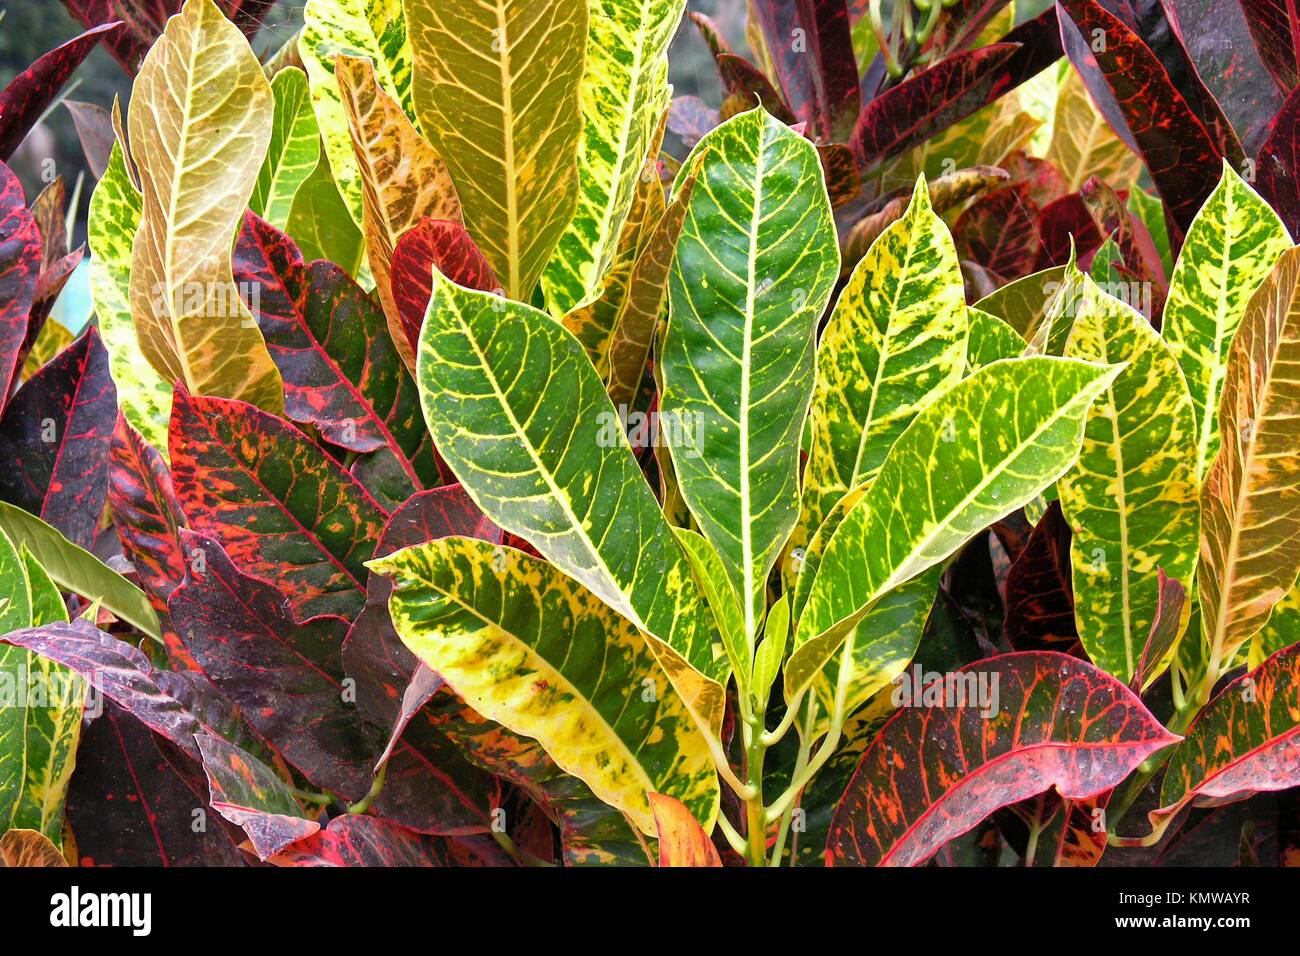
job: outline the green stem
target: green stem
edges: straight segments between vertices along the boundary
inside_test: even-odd
[[[801,725],[800,745],[792,775],[798,777],[807,767],[811,753],[812,724],[815,718],[816,697],[809,697],[804,719]],[[775,843],[771,856],[771,866],[777,867],[781,865],[784,848],[798,801],[791,802],[782,814]],[[798,710],[798,703],[794,702],[791,709]]]
[[[346,811],[352,815],[365,814],[382,791],[386,778],[388,766],[386,762],[380,769],[374,780],[369,792],[358,802],[349,806]]]

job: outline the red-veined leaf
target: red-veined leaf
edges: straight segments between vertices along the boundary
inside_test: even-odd
[[[1095,103],[1113,129],[1144,160],[1178,231],[1177,242],[1220,179],[1222,167],[1221,148],[1198,114],[1179,91],[1155,54],[1125,23],[1094,0],[1059,0],[1057,7],[1063,47],[1083,79]]]
[[[1156,674],[1167,655],[1179,638],[1184,620],[1183,612],[1186,606],[1187,592],[1180,580],[1167,577],[1163,569],[1158,569],[1158,602],[1154,619],[1130,686],[1139,694]]]
[[[108,454],[117,410],[116,393],[109,371],[108,354],[93,326],[21,386],[0,420],[0,460],[6,464],[0,471],[0,498],[20,507],[59,529],[70,541],[90,550],[108,495]]]
[[[136,570],[142,589],[149,595],[156,610],[165,611],[167,599],[184,578],[185,570],[180,541],[180,529],[186,526],[186,520],[173,488],[171,474],[160,452],[147,443],[119,413],[112,440],[109,464],[109,510],[124,552]]]
[[[1263,64],[1283,93],[1291,93],[1300,81],[1300,4],[1295,0],[1240,0],[1252,38]]]
[[[0,94],[0,161],[7,161],[57,95],[72,74],[101,39],[108,39],[119,32],[123,24],[100,22],[104,25],[96,26],[42,56],[10,82]]]
[[[1040,212],[1038,227],[1041,244],[1038,259],[1034,266],[1034,271],[1041,271],[1056,266],[1063,266],[1069,261],[1072,251],[1081,264],[1086,264],[1104,239],[1097,229],[1085,204],[1076,192],[1062,197],[1043,207]]]
[[[1076,651],[1080,645],[1075,621],[1070,551],[1071,532],[1068,523],[1064,520],[1059,502],[1052,502],[1032,532],[1023,550],[1012,562],[1006,581],[1006,611],[1004,633],[1013,649],[1022,651],[1043,650]]]
[[[294,867],[432,867],[455,866],[512,866],[513,862],[490,837],[434,837],[419,835],[385,820],[366,816],[340,816],[330,821],[326,829],[288,847],[269,861],[275,865]]]
[[[1296,175],[1300,167],[1300,88],[1296,88],[1288,97],[1273,121],[1259,153],[1256,174],[1256,187],[1278,214],[1292,235],[1300,233],[1300,176]]]
[[[20,366],[18,361],[26,339],[28,317],[33,304],[41,265],[42,240],[36,221],[27,207],[22,187],[17,177],[4,163],[0,161],[0,410],[2,410]]]
[[[953,236],[960,258],[971,260],[997,274],[1005,282],[1027,275],[1032,271],[1039,248],[1037,225],[1039,209],[1030,196],[1027,184],[1023,183],[994,191],[978,199],[960,215],[954,226]]]
[[[1018,82],[1006,67],[1020,48],[1016,44],[1002,43],[952,56],[887,90],[866,105],[859,117],[850,142],[861,168],[871,169],[884,160],[915,145],[929,136],[963,119],[1004,93]]]
[[[1064,799],[1086,799],[1113,787],[1152,754],[1178,740],[1152,716],[1133,693],[1109,675],[1080,660],[1052,652],[1003,654],[962,668],[948,690],[952,693],[982,678],[988,700],[959,706],[904,706],[895,714],[865,752],[833,820],[827,846],[828,861],[839,864],[919,865],[947,841],[969,830],[995,810],[1055,787]]]
[[[689,809],[674,797],[658,793],[647,793],[657,828],[659,851],[659,867],[722,867],[720,857],[710,837],[703,830]]]
[[[499,289],[499,283],[490,265],[462,224],[456,222],[424,218],[398,240],[392,256],[391,275],[393,297],[400,316],[402,328],[414,353],[432,289],[432,268],[435,264],[442,274],[463,287],[489,292]]]
[[[744,58],[730,53],[722,53],[715,57],[726,95],[719,118],[724,119],[753,108],[756,103],[782,122],[791,125],[799,122],[791,107],[763,72]]]
[[[1256,792],[1285,790],[1300,785],[1300,643],[1275,653],[1256,669],[1226,685],[1192,722],[1185,739],[1172,754],[1161,789],[1161,808],[1150,814],[1153,823],[1177,813],[1184,805],[1213,806],[1234,802]]]
[[[188,649],[217,690],[240,709],[257,734],[269,742],[313,784],[339,794],[350,801],[357,801],[370,789],[374,747],[365,735],[356,707],[345,702],[340,651],[348,625],[343,618],[322,615],[298,622],[289,612],[279,589],[266,582],[239,572],[216,540],[188,531],[181,532],[188,570],[185,583],[173,592],[168,604],[173,624]]]
[[[174,488],[192,529],[216,539],[241,569],[275,583],[296,614],[305,617],[321,614],[355,615],[364,602],[366,571],[364,564],[383,526],[384,513],[358,481],[292,425],[242,401],[192,395],[178,387],[175,396],[169,436]]]
[[[38,831],[27,829],[12,829],[0,836],[0,868],[68,867],[68,863],[50,839]]]
[[[133,76],[147,51],[162,32],[168,18],[180,11],[183,0],[62,0],[69,12],[87,27],[113,20],[123,20],[123,29],[102,39],[111,55]],[[218,6],[249,38],[255,34],[275,0],[216,0]]]
[[[103,713],[84,730],[67,799],[67,814],[81,866],[245,866],[248,861],[238,848],[237,831],[208,805],[208,788],[199,764],[164,737],[157,734],[110,700]]]
[[[385,497],[400,500],[430,484],[438,483],[433,447],[422,418],[415,386],[393,345],[383,312],[343,270],[323,260],[307,264],[292,239],[252,213],[247,211],[234,251],[233,271],[260,326],[269,351],[285,382],[285,414],[294,421],[314,425],[328,443],[359,453],[384,452],[405,476],[400,486],[380,489]]]

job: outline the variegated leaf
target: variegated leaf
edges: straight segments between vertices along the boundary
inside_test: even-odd
[[[1284,250],[1292,245],[1285,227],[1274,211],[1225,163],[1222,179],[1193,220],[1174,269],[1164,310],[1163,331],[1183,371],[1194,403],[1197,433],[1196,464],[1198,477],[1203,479],[1220,447],[1220,425],[1216,413],[1227,367],[1229,348],[1249,302]]]
[[[803,514],[793,544],[804,545],[842,495],[873,479],[895,441],[927,402],[960,379],[965,369],[968,332],[961,269],[949,230],[931,208],[925,177],[919,177],[907,213],[881,234],[855,269],[823,331],[817,352],[817,380],[809,413],[811,438],[803,480]]]
[[[270,86],[244,35],[223,15],[212,0],[188,0],[147,56],[132,91],[129,119],[133,158],[141,179],[142,211],[131,262],[130,305],[142,351],[167,382],[183,382],[192,392],[245,400],[276,413],[283,408],[282,382],[253,319],[237,293],[231,273],[230,250],[237,227],[251,194],[270,139],[274,104]]]
[[[498,526],[527,540],[546,557],[647,633],[656,652],[670,669],[670,676],[703,726],[718,729],[722,715],[722,682],[727,672],[726,658],[715,653],[707,617],[687,563],[629,447],[619,418],[577,339],[542,312],[486,293],[460,288],[435,272],[432,295],[422,330],[417,365],[417,381],[427,422],[439,451],[483,512]]]
[[[580,95],[583,128],[577,156],[579,189],[576,209],[540,278],[549,311],[560,316],[596,293],[611,262],[636,189],[636,181],[646,170],[646,152],[669,102],[667,51],[685,9],[685,0],[590,0],[588,7],[587,46]]]
[[[140,220],[142,200],[130,178],[121,142],[112,146],[107,168],[91,196],[86,235],[92,255],[89,267],[90,292],[102,341],[109,354],[110,372],[116,388],[119,407],[126,418],[150,444],[166,454],[166,437],[171,408],[172,384],[164,380],[142,354],[130,305],[130,281],[133,244]]]
[[[303,10],[303,28],[297,46],[308,76],[314,110],[332,178],[355,225],[363,224],[363,187],[339,85],[334,75],[336,55],[371,58],[380,86],[411,117],[415,117],[411,89],[412,58],[402,0],[308,0]],[[349,267],[349,263],[333,259],[338,264]],[[291,231],[301,244],[302,237]]]
[[[1079,452],[1087,409],[1119,371],[1071,359],[1033,357],[996,362],[957,384],[924,409],[898,439],[873,483],[846,515],[827,546],[799,621],[795,649],[785,669],[787,695],[792,697],[813,680],[859,620],[890,591],[950,556],[975,533],[1034,498],[1069,469]]]
[[[425,218],[461,222],[461,205],[445,164],[422,137],[400,107],[381,87],[370,60],[340,55],[335,59],[335,78],[340,90],[360,173],[363,197],[363,226],[369,263],[393,341],[409,370],[414,368],[414,353],[405,334],[391,283],[393,254],[399,238]]]
[[[1300,413],[1300,246],[1285,251],[1248,303],[1227,359],[1218,417],[1222,445],[1204,480],[1201,499],[1203,527],[1197,580],[1203,634],[1212,667],[1226,667],[1241,646],[1263,627],[1274,605],[1292,588],[1300,571],[1300,460],[1296,453],[1296,420]]]
[[[416,66],[413,83],[415,109],[424,130],[451,171],[463,205],[466,226],[512,298],[527,302],[578,202],[577,156],[584,123],[578,95],[587,39],[587,5],[566,0],[407,0],[410,39]]]
[[[697,145],[698,176],[669,277],[670,316],[664,343],[661,415],[670,423],[667,438],[681,491],[704,534],[717,548],[743,606],[746,640],[754,641],[763,615],[765,581],[799,516],[798,445],[814,384],[814,332],[839,271],[839,254],[820,161],[812,144],[760,108],[738,115],[711,132]]]
[[[405,643],[426,665],[441,675],[473,709],[520,734],[537,738],[560,767],[584,780],[598,797],[624,811],[644,833],[655,834],[648,793],[665,792],[685,803],[707,831],[713,827],[719,799],[717,775],[704,739],[637,629],[613,612],[592,593],[551,565],[515,550],[473,538],[449,537],[408,548],[370,563],[370,568],[395,578],[389,605],[395,627]]]
[[[1066,356],[1107,365],[1126,365],[1088,412],[1080,460],[1057,484],[1064,515],[1072,529],[1071,560],[1078,632],[1091,662],[1126,682],[1133,676],[1159,608],[1159,572],[1187,581],[1193,575],[1200,524],[1199,488],[1195,468],[1195,423],[1186,383],[1168,346],[1141,313],[1104,292],[1088,277],[1079,276],[1083,286],[1065,352]]]
[[[1093,103],[1081,78],[1076,70],[1066,67],[1061,70],[1051,138],[1045,157],[1063,176],[1070,192],[1077,192],[1089,177],[1096,175],[1116,189],[1126,189],[1133,185],[1141,168],[1141,161],[1110,128],[1102,114]]]

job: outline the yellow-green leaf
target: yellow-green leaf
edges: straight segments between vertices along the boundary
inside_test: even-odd
[[[1274,606],[1265,626],[1257,633],[1252,641],[1249,660],[1250,668],[1258,667],[1265,659],[1278,651],[1300,642],[1300,581]]]
[[[821,336],[817,351],[817,379],[809,414],[811,439],[803,479],[803,512],[794,544],[804,544],[843,494],[869,481],[879,470],[894,442],[927,403],[961,378],[965,369],[968,331],[961,269],[950,231],[932,209],[923,176],[916,183],[908,213],[884,230],[855,268]]]
[[[724,653],[715,651],[709,620],[687,561],[631,451],[618,416],[577,339],[547,315],[529,306],[456,286],[436,271],[419,343],[416,378],[426,419],[441,454],[477,504],[498,526],[529,541],[540,553],[646,632],[679,691],[705,727],[717,729],[722,717],[722,687],[729,668]]]
[[[312,105],[306,74],[296,67],[287,67],[274,74],[271,84],[275,104],[271,139],[267,154],[259,173],[250,202],[253,211],[280,230],[286,229],[295,194],[314,170],[320,158],[320,137]]]
[[[1091,661],[1123,681],[1131,679],[1159,608],[1159,570],[1178,580],[1191,581],[1200,527],[1199,487],[1195,470],[1196,435],[1191,400],[1181,372],[1166,343],[1139,312],[1103,291],[1088,277],[1078,275],[1083,287],[1064,354],[1100,364],[1126,364],[1088,412],[1079,462],[1057,483],[1064,515],[1072,530],[1071,560],[1077,629]]]
[[[114,143],[106,169],[90,199],[87,227],[87,241],[92,255],[89,267],[90,292],[100,334],[108,354],[119,407],[129,423],[154,447],[166,455],[173,386],[162,378],[141,352],[130,304],[130,282],[133,244],[140,220],[142,201],[128,173],[122,143]]]
[[[584,122],[578,97],[587,40],[587,5],[569,0],[407,0],[410,40],[414,58],[414,105],[422,127],[451,171],[462,201],[466,226],[512,298],[528,302],[545,265],[574,212],[578,199],[577,155]]]
[[[585,67],[581,83],[580,103],[583,128],[577,156],[579,190],[576,209],[540,278],[549,311],[560,316],[596,293],[611,262],[636,189],[636,180],[643,173],[646,152],[669,99],[667,51],[685,9],[685,0],[589,0]]]
[[[1300,246],[1285,251],[1248,303],[1228,356],[1218,416],[1222,445],[1205,478],[1202,493],[1203,529],[1197,578],[1202,628],[1212,667],[1223,667],[1263,627],[1274,607],[1294,585],[1300,570],[1300,458],[1297,454],[1297,418],[1300,414]]]
[[[303,11],[304,25],[297,45],[309,80],[313,105],[332,179],[355,225],[363,225],[363,188],[339,87],[334,76],[334,58],[340,54],[371,59],[381,86],[411,118],[415,116],[411,88],[412,58],[402,0],[308,0]]]
[[[188,0],[147,55],[133,87],[129,116],[133,158],[140,175],[143,205],[131,263],[130,302],[141,350],[166,382],[183,382],[192,392],[244,400],[275,414],[283,410],[283,384],[256,323],[238,293],[231,272],[231,247],[270,140],[274,104],[271,88],[245,37],[211,0]]]
[[[972,306],[967,308],[968,336],[966,365],[968,374],[1001,359],[1012,358],[1023,353],[1026,343],[1010,324],[997,316]]]
[[[1141,168],[1141,161],[1111,129],[1106,120],[1094,104],[1077,70],[1066,68],[1061,70],[1051,140],[1045,156],[1061,173],[1071,192],[1077,192],[1090,176],[1097,175],[1113,188],[1121,190],[1133,185]]]
[[[795,650],[785,669],[786,694],[791,697],[812,682],[860,619],[893,589],[948,558],[972,536],[1041,493],[1073,464],[1081,445],[1086,411],[1119,370],[1070,359],[1032,357],[999,361],[967,377],[926,407],[896,442],[875,480],[844,518],[827,545],[797,626]]]
[[[583,780],[599,798],[623,811],[647,835],[656,832],[646,794],[660,791],[683,801],[707,832],[714,825],[719,803],[718,779],[706,742],[637,629],[608,608],[594,594],[547,562],[479,539],[450,537],[411,547],[369,564],[375,571],[393,576],[394,588],[389,605],[398,635],[419,659],[446,680],[475,711],[520,734],[536,738],[560,767]]]
[[[1291,247],[1290,237],[1276,213],[1225,163],[1222,178],[1191,224],[1173,272],[1164,310],[1163,331],[1185,376],[1192,397],[1198,435],[1196,459],[1197,475],[1203,479],[1220,446],[1220,425],[1216,416],[1231,344],[1249,302],[1284,250]]]
[[[698,532],[684,528],[673,528],[678,540],[690,564],[697,583],[714,617],[733,671],[737,675],[749,674],[751,666],[750,650],[744,631],[744,623],[740,602],[720,557],[711,543]]]
[[[286,230],[299,247],[305,261],[324,259],[338,265],[365,287],[370,285],[369,272],[365,268],[365,243],[360,229],[353,220],[333,178],[328,156],[322,154],[312,172],[295,193]]]

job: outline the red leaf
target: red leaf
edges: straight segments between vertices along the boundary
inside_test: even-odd
[[[174,489],[192,529],[216,539],[241,569],[275,583],[296,614],[305,617],[321,614],[354,615],[363,605],[367,572],[364,565],[383,526],[384,513],[357,480],[291,424],[241,401],[193,395],[177,388],[169,434]]]
[[[0,497],[42,518],[83,548],[91,549],[108,494],[108,453],[116,415],[116,392],[109,373],[108,356],[93,326],[21,387],[0,420],[0,458],[6,465],[0,472]]]
[[[233,260],[234,276],[259,323],[271,355],[285,382],[285,414],[294,421],[317,426],[326,442],[359,453],[381,452],[396,467],[385,469],[369,461],[365,472],[400,472],[398,483],[379,487],[385,497],[399,501],[439,479],[432,444],[423,420],[415,387],[391,341],[384,315],[369,296],[339,267],[322,260],[306,265],[294,241],[253,213],[247,211],[237,240]]]
[[[1240,0],[1250,32],[1263,64],[1284,94],[1289,94],[1300,82],[1300,74],[1297,69],[1297,52],[1300,48],[1300,4],[1295,0]]]
[[[22,188],[18,179],[4,163],[0,162],[0,411],[2,411],[20,365],[18,360],[26,338],[28,317],[34,300],[42,256],[42,241],[35,219],[27,208]]]
[[[1189,802],[1197,806],[1217,806],[1245,798],[1255,792],[1284,790],[1300,785],[1300,643],[1277,652],[1256,669],[1227,684],[1199,714],[1171,758],[1161,789],[1161,808],[1149,814],[1153,823],[1175,814]]]
[[[1052,650],[1075,653],[1080,649],[1075,619],[1070,557],[1071,530],[1062,515],[1059,502],[1052,502],[1031,534],[1023,551],[1013,562],[1007,576],[1005,634],[1012,648],[1019,651]]]
[[[716,61],[727,97],[723,105],[723,114],[729,116],[760,104],[770,113],[782,122],[791,125],[800,122],[791,107],[763,72],[744,58],[730,53],[721,53],[716,56]]]
[[[97,26],[40,57],[26,70],[18,75],[0,94],[0,160],[7,161],[24,139],[72,74],[100,40],[108,38],[119,32],[122,24],[115,22]]]
[[[658,793],[648,793],[648,798],[656,823],[659,845],[659,867],[722,867],[717,849],[691,813],[680,801],[670,796]]]
[[[103,712],[83,733],[67,800],[67,814],[81,866],[247,866],[234,831],[208,804],[208,789],[198,763],[110,701]],[[196,832],[195,822],[202,819],[205,829]]]
[[[1292,235],[1300,234],[1300,88],[1296,88],[1287,99],[1270,126],[1266,139],[1260,150],[1257,166],[1256,187],[1278,214]]]
[[[463,837],[455,838],[422,836],[378,818],[366,816],[342,816],[332,819],[325,830],[290,846],[270,860],[274,865],[292,867],[432,867],[455,866],[512,866],[513,862],[490,837]]]
[[[63,0],[65,8],[87,27],[113,20],[125,21],[120,33],[103,38],[105,46],[113,56],[130,74],[134,75],[148,50],[164,29],[168,18],[180,11],[184,0]],[[216,0],[218,7],[250,38],[256,33],[275,0]]]
[[[971,260],[997,274],[1005,282],[1025,276],[1032,272],[1039,245],[1037,226],[1039,210],[1029,194],[1029,186],[1024,183],[994,191],[976,200],[958,219],[952,232],[960,258]]]
[[[400,238],[394,249],[391,265],[391,285],[405,334],[413,352],[417,350],[418,337],[429,301],[432,287],[432,268],[435,264],[441,273],[455,283],[466,288],[489,292],[499,289],[499,283],[488,262],[461,224],[422,217],[419,223]]]
[[[1125,23],[1094,0],[1058,0],[1062,45],[1083,79],[1095,103],[1117,134],[1143,159],[1178,230],[1175,242],[1180,243],[1184,232],[1221,177],[1222,165],[1220,146],[1196,112],[1179,91],[1155,54]]]
[[[1055,266],[1067,264],[1073,247],[1078,262],[1086,263],[1104,240],[1097,228],[1085,204],[1076,192],[1049,203],[1041,210],[1038,225],[1041,247],[1033,271],[1040,271]]]
[[[112,441],[109,465],[109,509],[124,552],[136,570],[142,587],[150,596],[156,609],[165,613],[167,599],[184,578],[185,569],[179,531],[187,524],[173,487],[171,475],[160,453],[145,441],[119,413]]]
[[[997,689],[996,714],[985,718],[980,703],[957,706],[902,706],[864,753],[832,822],[827,848],[828,862],[837,864],[918,865],[951,839],[975,826],[995,810],[1055,787],[1066,800],[1086,799],[1113,787],[1153,753],[1177,741],[1144,707],[1134,694],[1110,676],[1080,660],[1050,652],[1007,654],[971,664],[956,673],[986,680],[985,690]]]
[[[175,628],[204,673],[221,695],[237,706],[256,733],[272,745],[312,783],[356,802],[370,789],[374,751],[355,708],[344,701],[342,667],[339,654],[348,625],[341,617],[321,616],[299,621],[290,614],[279,591],[269,583],[240,573],[217,542],[190,531],[182,531],[188,571],[185,583],[170,596],[169,609]]]
[[[1002,43],[955,55],[885,91],[866,106],[859,117],[850,142],[861,168],[868,169],[970,115],[1008,90],[1017,82],[1006,67],[1020,48],[1014,44]]]

